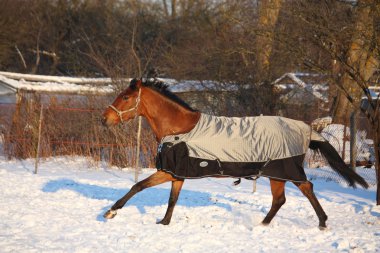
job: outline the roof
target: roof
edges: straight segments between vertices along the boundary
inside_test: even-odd
[[[94,94],[108,94],[113,92],[116,88],[114,84],[116,80],[109,78],[95,78],[75,77],[53,76],[38,75],[14,73],[12,72],[0,72],[0,85],[4,86],[14,93],[18,90],[33,91],[37,91],[47,93],[57,93]],[[208,91],[236,91],[240,87],[236,84],[228,83],[222,83],[208,80],[204,81],[188,80],[184,80],[178,81],[174,79],[158,78],[158,80],[163,82],[169,86],[169,90],[174,93]],[[120,79],[130,82],[130,78]]]
[[[71,77],[49,76],[35,75],[27,74],[23,74],[8,72],[0,72],[0,84],[6,87],[15,92],[18,90],[33,91],[37,91],[49,93],[72,93],[83,94],[87,93],[98,94],[104,94],[111,93],[115,90],[112,84],[112,79],[108,78],[81,78]]]
[[[87,94],[109,94],[114,92],[115,88],[115,80],[111,78],[97,78],[75,77],[53,76],[26,74],[0,71],[0,95],[11,94],[19,90],[30,91],[36,91],[48,93],[64,93]],[[294,93],[299,93],[300,89],[327,103],[327,97],[326,93],[328,86],[320,80],[322,75],[305,73],[286,73],[273,82],[274,86],[284,91],[289,90],[287,94],[283,95],[283,99],[287,99],[300,97]],[[160,78],[158,79],[169,86],[169,90],[174,93],[189,92],[212,91],[237,91],[240,85],[233,83],[224,83],[208,80],[203,81],[189,80],[183,80],[179,81],[174,79]],[[370,87],[370,91],[373,99],[376,99],[379,94],[380,87]],[[129,82],[131,78],[124,78]],[[317,80],[312,83],[311,79]]]
[[[183,80],[179,81],[172,79],[159,79],[169,86],[169,90],[174,93],[189,92],[212,91],[236,91],[239,89],[239,85],[238,85],[234,83],[223,83],[215,81],[207,80],[203,81],[193,80]]]
[[[326,81],[323,80],[323,76],[319,74],[303,73],[286,73],[274,81],[273,85],[283,91],[289,91],[285,93],[287,94],[282,95],[281,99],[287,101],[291,99],[301,99],[306,96],[299,93],[306,93],[310,95],[315,98],[324,102],[328,102],[328,96],[327,92],[329,88]]]

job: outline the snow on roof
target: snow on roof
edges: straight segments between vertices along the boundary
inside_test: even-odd
[[[19,90],[66,93],[94,93],[105,94],[112,93],[115,89],[112,78],[94,78],[74,77],[52,76],[25,74],[6,72],[0,72],[0,82],[5,84],[14,91]],[[216,91],[236,91],[239,87],[237,84],[223,83],[208,80],[204,81],[186,80],[178,81],[174,79],[162,78],[157,79],[161,81],[169,86],[169,90],[174,93],[186,92],[203,91],[211,90]],[[125,78],[129,82],[131,79]]]
[[[303,90],[311,94],[318,99],[323,101],[324,102],[328,102],[328,98],[326,94],[322,93],[323,92],[327,90],[328,90],[328,86],[321,84],[313,84],[304,82],[301,78],[302,77],[318,77],[321,75],[309,73],[286,73],[272,83],[277,87],[283,89],[291,88],[293,90],[297,88],[297,86]],[[280,84],[280,82],[288,77],[294,83],[290,84]],[[289,99],[285,94],[284,99]],[[291,95],[289,92],[290,96],[294,96],[294,91]]]
[[[185,80],[179,81],[179,82],[173,79],[160,79],[160,80],[169,85],[169,90],[174,93],[188,92],[201,91],[236,91],[240,88],[237,84],[227,83],[222,83],[214,81],[206,80],[207,81]]]
[[[10,88],[14,90],[21,90],[47,92],[68,93],[77,93],[81,94],[86,93],[108,94],[114,92],[115,88],[112,78],[96,78],[74,77],[51,76],[24,74],[0,71],[0,82],[4,83]],[[239,89],[239,85],[234,83],[224,83],[208,80],[203,81],[189,80],[179,80],[164,78],[157,79],[161,81],[169,86],[169,90],[174,93],[204,91],[236,91]],[[321,75],[306,73],[286,73],[272,83],[277,87],[283,89],[295,89],[299,88],[311,94],[315,97],[327,103],[328,99],[324,92],[329,88],[325,85],[321,84],[312,84],[304,82],[301,78],[318,77]],[[287,78],[288,78],[293,82],[290,84],[281,84],[280,82]],[[127,78],[126,80],[131,80]]]
[[[110,78],[95,78],[77,77],[55,76],[44,75],[24,74],[17,73],[11,72],[4,72],[0,71],[0,75],[13,79],[24,79],[30,81],[46,82],[69,83],[86,84],[90,83],[94,84],[99,83],[97,84],[108,83],[112,83],[112,79]]]
[[[7,86],[16,90],[37,91],[47,92],[70,93],[92,93],[105,94],[112,93],[114,89],[111,78],[78,78],[70,77],[48,76],[37,75],[23,74],[8,72],[0,72],[0,82],[5,83]]]

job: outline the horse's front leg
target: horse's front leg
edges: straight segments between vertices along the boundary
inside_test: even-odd
[[[179,196],[180,191],[181,191],[184,181],[183,179],[179,179],[175,181],[172,181],[172,186],[170,195],[168,203],[168,207],[165,215],[163,219],[156,224],[159,224],[167,225],[170,223],[173,211]]]
[[[130,198],[131,198],[137,193],[147,188],[151,187],[167,182],[175,180],[170,174],[162,171],[157,171],[157,172],[153,174],[147,178],[137,183],[131,188],[129,192],[115,203],[103,216],[103,217],[107,219],[111,219],[116,216],[117,212],[117,210],[122,208]]]

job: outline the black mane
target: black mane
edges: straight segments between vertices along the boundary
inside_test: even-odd
[[[182,106],[191,111],[197,111],[192,108],[184,101],[176,95],[170,91],[168,89],[169,86],[165,84],[161,81],[159,81],[155,79],[146,79],[141,81],[143,86],[154,90],[158,92],[176,103]],[[130,83],[130,87],[135,90],[137,83],[137,79],[133,79]]]

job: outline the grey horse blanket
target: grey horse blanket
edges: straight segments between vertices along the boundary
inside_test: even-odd
[[[310,126],[303,122],[282,117],[270,116],[247,117],[243,118],[233,117],[223,117],[201,114],[200,120],[190,132],[183,134],[166,136],[162,139],[158,149],[157,160],[157,169],[166,171],[179,178],[196,178],[212,176],[249,177],[262,175],[269,177],[294,181],[306,181],[303,165],[304,156],[307,151],[313,131]]]

